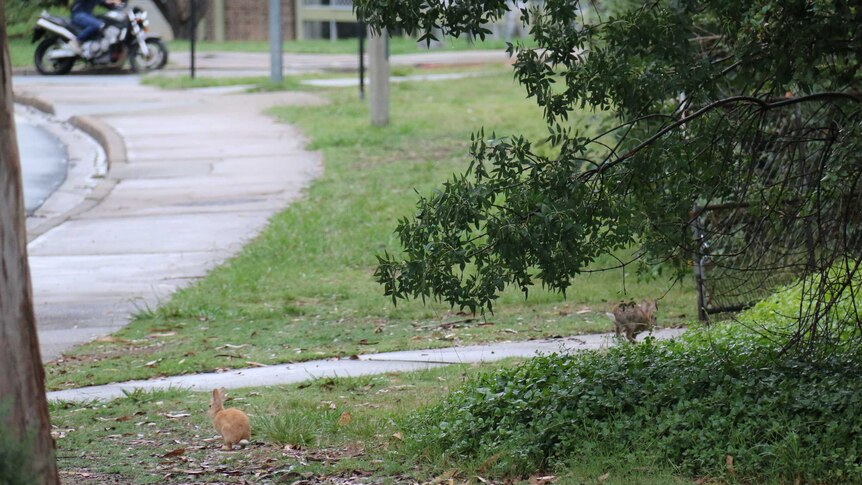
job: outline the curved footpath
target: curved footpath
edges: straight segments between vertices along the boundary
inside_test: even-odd
[[[50,401],[72,401],[108,400],[121,397],[127,392],[139,389],[148,391],[161,389],[178,388],[207,392],[217,387],[234,388],[291,384],[324,377],[353,377],[386,373],[422,370],[453,364],[490,362],[513,357],[527,358],[549,353],[567,353],[605,348],[616,344],[617,340],[612,334],[592,334],[560,339],[497,343],[493,344],[361,355],[356,358],[330,359],[234,370],[225,372],[194,374],[118,383],[52,392],[46,393]],[[657,330],[652,334],[656,339],[667,340],[679,335],[685,330],[671,328]]]
[[[305,141],[297,130],[262,113],[271,106],[320,104],[325,100],[311,94],[292,92],[249,94],[222,90],[166,91],[138,85],[136,77],[96,76],[73,76],[60,83],[54,78],[12,78],[17,101],[39,108],[90,133],[103,145],[110,169],[86,195],[57,204],[52,198],[45,205],[54,211],[47,215],[39,211],[28,222],[30,241],[28,247],[42,358],[52,360],[66,349],[123,327],[135,311],[156,307],[172,293],[237,252],[245,242],[264,228],[270,217],[287,206],[321,170],[321,155],[304,150]]]

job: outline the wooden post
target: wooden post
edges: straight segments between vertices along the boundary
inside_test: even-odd
[[[282,25],[281,0],[269,0],[269,38],[271,61],[271,66],[270,81],[273,83],[281,83],[283,80],[283,44]]]
[[[389,76],[390,72],[388,54],[388,33],[384,28],[379,35],[370,32],[369,47],[369,70],[371,89],[370,95],[371,111],[371,122],[373,126],[386,126],[389,122],[389,100],[390,96],[389,87]]]
[[[24,210],[20,164],[13,114],[13,100],[11,84],[11,66],[8,49],[4,1],[0,0],[0,269],[0,366],[0,409],[4,410],[0,418],[0,432],[20,441],[29,448],[24,454],[37,478],[34,483],[49,485],[59,484],[44,385],[44,376],[37,336],[27,255]]]

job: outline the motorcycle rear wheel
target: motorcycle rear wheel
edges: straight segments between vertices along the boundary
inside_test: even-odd
[[[163,68],[167,64],[168,58],[168,49],[160,39],[150,38],[145,41],[150,54],[147,58],[140,51],[137,45],[133,46],[129,55],[131,67],[134,72],[139,73],[147,72]]]
[[[74,57],[67,57],[56,59],[50,59],[45,56],[52,48],[64,48],[64,43],[57,37],[46,39],[39,43],[34,54],[34,63],[37,70],[40,74],[47,75],[61,75],[68,74],[73,68],[76,58]]]

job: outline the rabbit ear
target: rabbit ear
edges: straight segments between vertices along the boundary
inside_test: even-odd
[[[219,401],[220,399],[219,393],[218,389],[213,389],[212,398],[213,402],[215,403]]]
[[[224,387],[220,387],[218,391],[222,400],[224,400],[226,396],[226,390]]]

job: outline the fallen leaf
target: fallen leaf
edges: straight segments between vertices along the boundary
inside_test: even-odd
[[[383,332],[383,327],[376,327],[374,331],[375,334],[379,334]]]
[[[267,365],[265,364],[253,361],[246,361],[246,364],[252,367],[266,367]]]
[[[349,360],[360,360],[360,357],[358,355],[354,354],[353,354],[349,356]]]
[[[232,358],[240,359],[244,359],[247,357],[241,354],[219,353],[221,354],[216,354],[216,357],[224,357],[234,359]]]
[[[348,425],[352,420],[352,416],[351,413],[347,412],[343,412],[339,418],[338,421],[338,425],[340,426],[344,426]]]
[[[192,415],[189,413],[175,413],[177,414],[165,413],[164,416],[171,419],[176,419],[185,417],[189,417]]]
[[[97,339],[96,338],[96,342],[103,343],[125,343],[127,344],[132,342],[127,339],[119,337],[111,336],[105,336]]]
[[[450,484],[454,483],[454,478],[460,474],[459,470],[454,468],[445,472],[441,475],[429,483],[434,484],[441,484],[445,483]]]
[[[148,338],[159,338],[168,337],[176,335],[176,332],[172,331],[171,332],[153,333],[149,335],[148,334]]]
[[[132,419],[132,416],[128,415],[124,416],[122,416],[115,418],[115,421],[120,422],[122,422],[127,421]]]
[[[403,441],[403,434],[399,432],[397,432],[392,434],[392,438],[397,439],[395,440]]]
[[[610,476],[610,474],[611,473],[607,472],[597,477],[597,481],[601,483],[602,482],[606,481]]]
[[[167,458],[180,456],[184,454],[186,450],[185,448],[179,448],[174,450],[173,450],[162,455],[163,458]]]
[[[735,474],[734,461],[734,457],[731,455],[726,455],[726,460],[725,458],[727,470],[731,475]]]
[[[552,475],[540,476],[537,475],[530,477],[529,482],[530,485],[544,485],[553,482],[557,477]]]
[[[143,366],[152,368],[156,366],[162,359],[160,358],[146,363],[145,365]]]
[[[216,350],[225,349],[225,348],[230,349],[240,349],[248,346],[248,344],[244,344],[238,345],[227,343],[220,347],[217,347]]]

